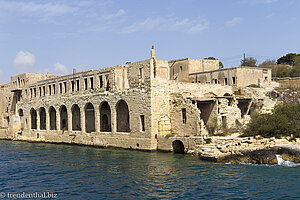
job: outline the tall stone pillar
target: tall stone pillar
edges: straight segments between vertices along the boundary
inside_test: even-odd
[[[46,130],[49,131],[50,129],[50,115],[49,111],[46,110]]]
[[[80,107],[81,112],[80,112],[81,126],[82,132],[85,132],[85,111],[83,106],[81,109]]]
[[[95,110],[95,130],[96,132],[100,132],[100,112],[99,108],[96,107],[94,110]]]
[[[60,114],[59,109],[57,109],[56,116],[56,126],[57,130],[60,130],[60,120],[61,122],[60,118]]]
[[[111,133],[114,134],[115,134],[117,129],[116,124],[116,114],[115,109],[111,109]]]
[[[29,110],[29,112],[27,120],[28,118],[27,123],[28,121],[27,126],[28,129],[26,130],[31,130],[31,114]]]
[[[72,131],[72,112],[70,108],[70,113],[68,110],[68,116],[67,114],[68,120],[67,118],[68,124],[68,131]]]
[[[37,113],[37,130],[40,130],[40,115],[39,111],[35,112]]]

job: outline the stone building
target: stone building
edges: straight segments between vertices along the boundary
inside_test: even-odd
[[[1,103],[0,111],[1,119],[0,137],[17,140],[38,141],[61,143],[71,143],[109,147],[117,147],[148,150],[162,150],[187,151],[195,149],[210,134],[214,134],[214,129],[228,128],[235,128],[248,122],[250,114],[255,108],[261,112],[270,112],[274,104],[265,94],[267,90],[264,86],[269,86],[271,82],[271,71],[267,69],[243,67],[219,69],[219,60],[197,59],[183,59],[170,61],[156,60],[154,47],[152,47],[150,60],[148,60],[70,74],[66,76],[33,74],[22,74],[12,77],[10,84],[0,85]],[[244,87],[253,84],[259,85],[261,88],[250,88]]]

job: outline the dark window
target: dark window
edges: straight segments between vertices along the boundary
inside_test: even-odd
[[[74,92],[75,89],[74,84],[75,84],[74,81],[71,81],[72,92]]]
[[[93,85],[93,77],[91,77],[90,80],[90,88],[93,89],[94,88]]]
[[[140,115],[141,123],[141,131],[145,131],[145,116],[144,115]]]
[[[52,95],[51,86],[51,85],[48,86],[49,90],[49,95]]]
[[[232,82],[234,86],[236,83],[236,77],[232,77]]]
[[[103,86],[103,77],[101,76],[99,76],[99,87],[102,88]]]
[[[86,91],[88,87],[88,85],[87,78],[85,78],[84,81],[84,87]]]
[[[182,118],[183,124],[186,124],[187,117],[186,114],[186,110],[184,107],[182,110]]]
[[[67,92],[67,84],[68,83],[64,82],[64,90],[66,94]]]
[[[224,80],[224,85],[228,85],[228,79],[226,77]]]
[[[138,78],[141,79],[143,78],[143,68],[139,68],[139,74]]]
[[[79,80],[76,80],[77,91],[79,91],[80,85]]]
[[[53,85],[53,94],[57,93],[56,92],[56,88],[54,83]]]
[[[62,83],[59,83],[59,88],[61,95],[62,93],[63,90],[62,89]]]

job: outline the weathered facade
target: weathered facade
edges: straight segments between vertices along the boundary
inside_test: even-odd
[[[255,109],[261,112],[270,112],[274,104],[265,94],[266,92],[265,86],[269,86],[271,82],[271,71],[267,69],[243,67],[219,70],[219,60],[195,59],[185,59],[169,61],[156,60],[154,48],[152,49],[150,59],[143,61],[71,74],[67,76],[23,74],[12,77],[11,84],[1,85],[0,89],[1,105],[0,109],[1,119],[0,137],[9,139],[63,143],[71,143],[109,147],[116,147],[149,150],[160,150],[189,151],[194,149],[203,142],[203,138],[222,128],[235,128],[244,124],[249,120],[250,113]],[[244,87],[253,84],[259,85],[261,88],[250,88]]]

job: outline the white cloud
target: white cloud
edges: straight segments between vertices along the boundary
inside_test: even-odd
[[[78,7],[72,6],[66,4],[44,3],[39,3],[32,1],[21,2],[17,1],[6,1],[0,0],[0,12],[8,12],[26,17],[38,16],[38,17],[42,18],[39,20],[43,20],[48,19],[52,17],[59,16],[76,12],[78,9]]]
[[[20,71],[28,70],[29,68],[34,66],[35,62],[35,58],[34,54],[33,54],[29,52],[23,51],[19,51],[21,52],[18,52],[13,61],[13,63],[14,67]]]
[[[133,24],[123,28],[120,33],[129,33],[146,31],[150,31],[154,30],[159,31],[175,31],[193,34],[199,33],[208,28],[208,21],[202,19],[194,20],[187,19],[187,18],[183,19],[179,19],[171,16],[172,17],[160,18],[162,17],[152,18],[148,18],[143,21],[133,23]]]
[[[239,17],[234,17],[234,18],[226,22],[225,25],[231,27],[235,26],[242,23],[244,20],[243,18]]]
[[[118,18],[122,16],[126,13],[123,9],[118,10],[116,13],[115,13],[102,16],[102,18],[107,19],[107,20],[110,19]]]
[[[55,73],[65,75],[69,73],[69,71],[67,67],[62,64],[58,62],[54,64],[54,71]]]

